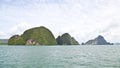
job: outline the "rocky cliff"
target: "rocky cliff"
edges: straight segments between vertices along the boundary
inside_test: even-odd
[[[104,38],[103,36],[99,35],[97,38],[90,40],[85,43],[82,43],[82,45],[112,45],[112,43],[107,42]]]

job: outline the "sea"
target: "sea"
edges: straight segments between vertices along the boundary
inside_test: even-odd
[[[0,48],[0,68],[120,68],[120,46],[106,45],[71,45],[66,45],[62,46],[58,45],[54,46],[22,46],[7,46],[1,45]]]

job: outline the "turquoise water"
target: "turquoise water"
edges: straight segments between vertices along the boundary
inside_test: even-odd
[[[0,68],[120,68],[120,46],[0,46]]]

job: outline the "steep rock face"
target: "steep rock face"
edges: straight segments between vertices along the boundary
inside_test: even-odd
[[[82,45],[112,45],[112,44],[106,41],[103,36],[99,35],[98,37],[92,40],[90,40],[83,44],[82,42]]]
[[[17,43],[19,40],[18,40],[19,38],[24,38],[21,40],[24,41],[24,43],[19,43],[19,44],[21,44],[21,45],[38,45],[39,44],[39,45],[56,45],[57,43],[54,36],[53,36],[52,32],[48,29],[45,27],[42,26],[41,27],[31,28],[31,29],[26,30],[21,36],[18,36],[16,37],[16,36],[14,36],[9,39],[13,39],[12,41],[9,41],[9,43],[7,43],[12,45],[17,45],[18,43]],[[11,43],[11,42],[14,42],[14,43]],[[16,43],[16,44],[15,44]]]
[[[72,37],[67,33],[63,34],[62,36],[58,36],[56,39],[58,45],[79,45],[79,43]]]
[[[36,40],[32,39],[30,39],[26,41],[26,45],[39,45],[39,44]]]

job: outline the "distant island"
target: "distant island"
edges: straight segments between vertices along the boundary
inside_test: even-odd
[[[65,34],[59,35],[56,39],[54,36],[52,32],[47,28],[43,26],[39,26],[41,27],[37,27],[29,29],[25,31],[24,32],[22,35],[14,35],[8,39],[0,39],[0,45],[8,45],[6,44],[11,45],[80,45],[78,41],[68,33],[63,33]],[[100,35],[99,36],[93,39],[87,41],[87,42],[80,44],[83,45],[119,45],[120,43],[113,43],[115,44],[106,41],[104,37]]]
[[[58,36],[56,39],[58,45],[79,45],[78,41],[77,41],[72,37],[69,35],[71,34],[65,33],[61,36]]]
[[[0,45],[7,45],[8,43],[8,39],[0,39]]]
[[[11,37],[8,41],[8,45],[79,45],[79,43],[72,37],[67,33],[63,34],[62,36],[58,36],[58,37],[56,40],[55,38],[51,31],[47,28],[43,26],[39,27],[37,27],[26,30],[22,35],[15,35]]]
[[[113,43],[110,43],[105,40],[103,36],[100,35],[94,39],[88,41],[84,43],[81,44],[83,45],[113,45]]]

